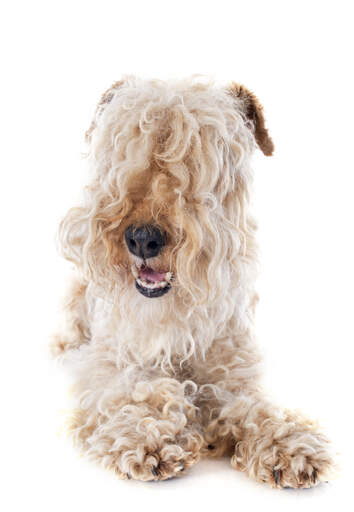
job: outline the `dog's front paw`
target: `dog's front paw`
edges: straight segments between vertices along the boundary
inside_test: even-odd
[[[275,432],[270,429],[265,429],[263,438],[239,441],[236,445],[234,455],[231,462],[235,468],[245,471],[252,477],[259,481],[269,483],[272,487],[285,488],[307,488],[312,487],[323,481],[328,481],[334,474],[336,466],[332,456],[329,443],[325,436],[314,429],[308,424],[303,423],[289,428],[285,425],[282,432],[281,428]]]
[[[127,452],[122,454],[119,466],[121,470],[116,472],[124,478],[131,478],[139,480],[148,481],[166,480],[180,475],[199,460],[199,450],[190,451],[186,451],[178,445],[174,444],[167,444],[159,449],[152,451],[140,445],[136,450]]]
[[[327,481],[329,477],[332,465],[332,461],[330,457],[327,458],[323,457],[317,458],[315,454],[311,456],[306,456],[302,454],[284,456],[280,457],[278,463],[274,465],[272,470],[268,466],[266,473],[266,477],[264,480],[274,487],[283,488],[307,488],[312,487],[323,481]]]

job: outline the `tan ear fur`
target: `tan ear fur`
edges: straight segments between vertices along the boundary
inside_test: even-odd
[[[254,124],[254,136],[259,147],[266,156],[272,156],[274,149],[274,144],[265,126],[265,121],[263,113],[263,107],[256,96],[244,86],[233,82],[229,88],[231,95],[243,101],[244,107],[244,112],[246,116]]]
[[[96,118],[104,111],[105,105],[110,103],[114,95],[114,93],[123,83],[122,79],[112,84],[112,86],[103,93],[99,102],[97,105],[94,117],[89,128],[86,132],[85,137],[86,142],[90,142],[92,133],[96,126]]]

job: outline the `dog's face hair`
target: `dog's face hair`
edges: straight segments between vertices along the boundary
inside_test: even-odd
[[[229,88],[218,88],[209,83],[196,83],[192,80],[170,82],[144,81],[129,77],[112,86],[102,97],[87,136],[89,147],[88,156],[93,176],[87,189],[84,207],[72,209],[63,221],[60,234],[65,256],[76,263],[86,278],[107,290],[119,287],[119,297],[124,296],[124,290],[135,300],[154,301],[158,309],[163,301],[168,301],[172,307],[210,305],[222,296],[232,302],[234,295],[229,286],[248,282],[245,275],[247,263],[254,260],[253,222],[248,212],[249,187],[251,183],[250,157],[256,143],[267,156],[273,152],[273,144],[265,128],[262,108],[255,96],[242,86],[233,83]]]

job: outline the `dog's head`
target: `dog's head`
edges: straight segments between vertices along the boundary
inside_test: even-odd
[[[221,293],[227,293],[233,276],[240,279],[240,266],[252,257],[254,227],[247,210],[249,186],[251,182],[250,155],[257,144],[266,155],[272,154],[273,145],[265,127],[262,108],[255,96],[243,87],[236,84],[220,89],[209,83],[197,83],[193,80],[176,82],[144,81],[133,78],[127,78],[112,86],[102,97],[87,136],[93,179],[87,188],[84,206],[70,210],[62,224],[61,235],[65,256],[79,266],[86,278],[106,286],[132,290],[146,302],[159,297],[157,303],[177,297],[184,302],[209,304]]]

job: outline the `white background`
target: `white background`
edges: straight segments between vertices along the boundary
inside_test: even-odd
[[[352,420],[353,396],[353,75],[352,1],[181,1],[86,1],[14,1],[3,4],[1,18],[1,153],[1,254],[2,330],[0,366],[1,392],[1,497],[3,510],[69,511],[84,510],[217,510],[326,510],[350,508],[353,448]],[[81,157],[83,136],[101,92],[126,73],[163,78],[200,73],[213,76],[221,82],[240,81],[256,92],[265,107],[268,125],[276,145],[275,157],[266,158],[259,152],[255,158],[255,208],[259,221],[262,272],[258,285],[261,297],[257,322],[258,340],[265,354],[265,384],[280,404],[303,409],[307,414],[320,419],[341,455],[342,472],[336,481],[308,490],[277,491],[253,482],[231,468],[227,460],[201,462],[182,478],[162,483],[123,482],[79,458],[66,440],[57,435],[61,420],[60,410],[65,407],[67,384],[59,369],[47,359],[46,348],[50,333],[55,329],[58,302],[69,266],[57,256],[54,240],[57,224],[67,209],[75,204],[85,179],[85,167]]]

